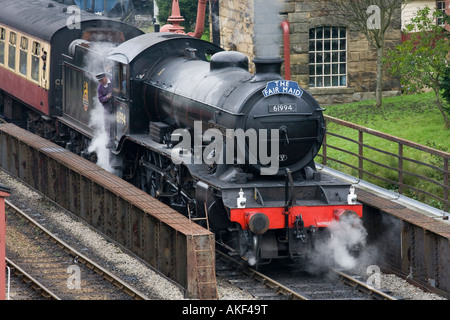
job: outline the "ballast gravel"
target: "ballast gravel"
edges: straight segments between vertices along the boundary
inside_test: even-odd
[[[0,182],[11,189],[11,194],[8,200],[33,218],[58,237],[76,249],[81,253],[114,273],[123,280],[129,283],[142,293],[146,295],[151,299],[168,300],[178,300],[185,299],[182,290],[175,284],[157,272],[144,262],[114,243],[110,241],[91,227],[70,213],[56,205],[41,194],[35,191],[19,180],[0,169]],[[232,285],[218,279],[218,290],[220,299],[231,300],[254,299],[251,295]]]
[[[157,272],[141,260],[112,242],[88,225],[70,213],[56,205],[41,194],[35,191],[19,180],[0,169],[0,182],[11,189],[11,194],[8,200],[34,218],[42,225],[79,251],[133,286],[142,293],[146,294],[150,299],[169,300],[180,300],[185,299],[182,290],[172,282]],[[381,274],[381,283],[384,290],[389,290],[391,294],[409,300],[438,300],[445,299],[435,294],[426,292],[410,284],[406,281],[392,274]],[[220,300],[251,300],[255,299],[252,295],[232,284],[218,277],[217,284]]]

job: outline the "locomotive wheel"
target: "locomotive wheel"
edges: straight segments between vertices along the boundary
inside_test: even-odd
[[[143,161],[149,161],[146,159],[151,158],[148,154],[147,156],[142,156],[141,160],[139,163],[137,175],[138,182],[140,189],[151,195],[153,197],[158,198],[158,191],[160,187],[161,179],[159,174],[153,170],[150,169],[143,165]],[[149,160],[150,163],[154,165],[154,161]]]
[[[139,188],[149,194],[153,197],[158,199],[162,190],[162,179],[160,174],[156,171],[151,169],[148,164],[159,168],[160,166],[158,162],[159,156],[154,154],[151,153],[141,156],[141,160],[137,165],[137,169],[136,178]]]
[[[158,190],[159,190],[161,182],[161,176],[155,172],[153,171],[151,171],[150,177],[146,179],[148,179],[148,186],[147,193],[156,198],[158,198],[159,194]]]
[[[139,171],[140,188],[144,191],[152,196],[152,197],[157,198],[159,197],[159,193],[161,182],[161,176],[156,172],[155,171],[144,168],[141,167]]]

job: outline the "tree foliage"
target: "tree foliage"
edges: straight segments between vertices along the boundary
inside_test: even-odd
[[[402,3],[409,2],[404,0],[362,0],[358,1],[348,0],[332,0],[331,3],[335,13],[361,33],[364,34],[368,41],[377,51],[377,68],[376,91],[376,107],[382,107],[383,62],[385,43],[385,35],[395,16],[395,14],[400,12]]]
[[[445,127],[449,128],[449,121],[439,94],[441,86],[441,79],[446,74],[448,67],[447,57],[450,50],[450,42],[444,35],[444,27],[437,25],[436,21],[437,17],[442,16],[442,11],[436,10],[432,13],[430,8],[426,7],[420,10],[406,27],[405,34],[411,36],[409,40],[405,41],[387,54],[387,62],[389,66],[389,70],[393,74],[401,77],[401,84],[405,93],[417,93],[426,88],[431,88],[435,93],[437,106],[442,114],[445,122]]]
[[[440,87],[442,91],[442,95],[443,97],[447,102],[446,110],[450,115],[450,66],[450,62],[447,66],[446,71],[441,81]],[[446,15],[444,17],[444,23],[447,23],[450,27],[450,16]],[[447,37],[448,41],[450,41],[450,33],[449,29],[446,29],[445,34],[446,38]]]
[[[442,96],[447,102],[447,106],[444,106],[445,109],[448,114],[450,114],[450,67],[448,66],[447,65],[446,71],[441,81],[440,86],[440,87],[442,91]]]

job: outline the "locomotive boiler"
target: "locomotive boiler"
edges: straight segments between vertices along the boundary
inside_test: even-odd
[[[168,124],[173,128],[195,128],[196,124],[203,129],[194,133],[194,137],[208,128],[218,130],[218,137],[213,138],[221,143],[220,134],[228,138],[222,152],[215,152],[215,163],[234,164],[234,157],[238,157],[237,162],[249,164],[256,172],[269,175],[284,175],[286,167],[294,173],[298,173],[308,165],[313,166],[311,162],[319,150],[325,129],[321,108],[309,93],[303,91],[296,84],[282,79],[280,75],[281,59],[255,59],[256,75],[249,74],[248,58],[242,53],[225,51],[214,54],[208,64],[196,59],[195,48],[184,48],[185,57],[166,60],[155,66],[154,72],[145,82],[146,99],[150,102],[151,117]],[[198,146],[198,141],[184,141],[180,147]],[[235,165],[234,170],[242,171]],[[235,143],[234,138],[240,139]],[[203,155],[198,152],[195,156]]]

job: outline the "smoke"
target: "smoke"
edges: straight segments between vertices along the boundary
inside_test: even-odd
[[[110,139],[109,128],[106,128],[105,121],[106,114],[103,106],[98,99],[97,93],[96,92],[91,101],[94,108],[90,112],[89,126],[94,129],[94,136],[88,148],[89,153],[95,152],[97,156],[97,160],[96,164],[109,172],[114,173],[114,170],[110,164],[110,152],[107,147]],[[89,49],[84,57],[83,66],[84,69],[89,71],[88,75],[94,83],[99,83],[95,76],[101,72],[107,72],[111,81],[112,65],[108,61],[106,57],[111,50],[115,48],[117,44],[107,41],[97,41],[93,41],[89,43]]]
[[[105,125],[105,114],[103,106],[96,98],[94,105],[94,108],[91,110],[89,126],[94,127],[94,136],[88,148],[89,153],[95,152],[97,156],[97,165],[98,165],[109,172],[113,173],[115,171],[110,164],[110,151],[107,147],[109,140],[109,134],[106,130]]]
[[[254,7],[255,16],[254,27],[254,39],[256,54],[257,58],[272,58],[280,56],[280,49],[282,37],[282,31],[280,26],[281,18],[279,14],[282,10],[283,0],[254,0]]]
[[[337,267],[345,269],[353,269],[362,263],[368,257],[364,254],[358,256],[357,251],[365,252],[367,233],[360,218],[350,216],[338,221],[333,221],[328,228],[329,236],[318,239],[315,244],[315,248],[312,254],[310,268],[320,270],[324,267]]]
[[[107,72],[111,74],[112,70],[112,66],[111,62],[107,60],[106,56],[118,45],[116,43],[105,41],[97,42],[89,42],[89,49],[88,53],[84,56],[83,65],[83,69],[91,71],[88,75],[93,81],[97,82],[95,75],[101,72]]]

